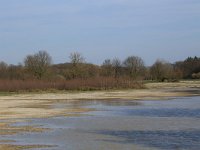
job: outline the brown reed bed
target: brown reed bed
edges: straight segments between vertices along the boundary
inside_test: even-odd
[[[62,80],[0,80],[0,91],[3,92],[10,92],[29,91],[33,91],[42,90],[42,91],[55,89],[53,90],[79,90],[83,91],[92,90],[98,90],[117,89],[135,89],[142,88],[144,87],[142,82],[141,81],[137,81],[125,78],[114,78],[110,77],[110,78],[101,77],[97,77],[95,78],[82,79]]]

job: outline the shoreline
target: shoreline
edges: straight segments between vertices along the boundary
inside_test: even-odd
[[[135,89],[119,90],[97,91],[72,92],[58,92],[54,93],[50,92],[44,93],[34,93],[16,94],[12,95],[0,96],[0,119],[16,119],[37,118],[41,118],[57,116],[66,115],[70,115],[79,113],[91,110],[80,108],[54,108],[54,105],[59,104],[66,103],[71,101],[88,100],[114,100],[112,99],[121,100],[161,100],[168,99],[176,97],[200,96],[200,81],[183,81],[185,82],[171,83],[149,83],[145,84],[146,89]]]
[[[121,100],[159,100],[172,99],[176,97],[200,96],[200,81],[196,82],[166,83],[146,83],[146,89],[136,89],[120,90],[98,91],[71,92],[41,93],[35,93],[15,94],[0,96],[0,127],[1,129],[0,136],[16,134],[26,132],[42,132],[49,129],[44,129],[40,127],[34,126],[14,126],[13,124],[18,122],[22,122],[27,119],[42,118],[54,117],[59,116],[76,116],[88,111],[94,111],[91,109],[84,108],[75,105],[82,100],[114,100],[112,99]],[[9,142],[4,141],[0,141],[0,150],[18,150],[29,148],[38,148],[45,147],[45,145],[33,146],[28,146],[10,145]],[[62,107],[69,103],[73,103],[75,106]]]

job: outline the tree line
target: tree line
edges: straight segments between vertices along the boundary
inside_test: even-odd
[[[31,81],[37,82],[43,84],[49,83],[53,85],[49,87],[54,88],[53,86],[59,83],[65,83],[65,88],[60,89],[70,89],[70,84],[72,88],[76,82],[76,89],[83,86],[88,88],[93,87],[97,88],[100,87],[109,87],[111,88],[119,86],[120,87],[124,87],[132,88],[132,85],[135,85],[145,80],[162,81],[177,81],[181,79],[200,79],[200,57],[189,57],[182,61],[178,61],[174,63],[172,63],[162,60],[156,60],[152,66],[145,66],[144,60],[140,57],[136,56],[129,56],[124,60],[120,60],[119,58],[109,59],[105,59],[101,65],[97,65],[89,63],[88,64],[82,54],[75,52],[69,55],[70,62],[66,63],[58,64],[53,64],[52,58],[47,51],[38,51],[40,52],[26,56],[22,64],[14,65],[9,65],[4,62],[0,62],[0,77],[2,88],[5,83],[9,84],[9,81],[20,81],[20,83]],[[96,81],[97,85],[94,84]],[[68,88],[66,88],[66,83],[67,85]]]

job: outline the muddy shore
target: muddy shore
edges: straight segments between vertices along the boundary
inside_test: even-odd
[[[23,121],[24,119],[39,118],[43,118],[59,116],[69,116],[78,115],[84,112],[93,110],[79,107],[75,105],[76,101],[83,100],[108,100],[112,99],[125,100],[148,100],[165,99],[169,99],[175,97],[196,96],[200,95],[200,81],[183,81],[185,82],[171,83],[150,83],[146,84],[146,89],[115,90],[107,91],[99,91],[77,92],[69,92],[47,93],[31,93],[2,96],[0,96],[0,135],[6,135],[15,134],[23,132],[42,132],[49,129],[44,129],[40,127],[34,126],[25,126],[17,127],[11,125],[14,123]],[[24,146],[10,145],[5,141],[0,141],[0,150],[17,150],[40,147],[44,147],[46,145],[30,146]],[[57,105],[62,105],[62,103],[66,103],[66,101],[70,101],[74,103],[74,107],[54,107]]]

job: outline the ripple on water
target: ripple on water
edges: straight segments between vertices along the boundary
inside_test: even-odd
[[[115,142],[125,144],[130,143],[143,145],[145,146],[157,148],[167,150],[177,149],[194,150],[198,150],[200,147],[200,130],[182,131],[123,131],[107,130],[103,130],[101,131],[95,131],[95,133],[112,136],[117,137],[117,139],[113,140],[105,140],[103,141],[111,142]]]
[[[189,109],[175,108],[172,109],[168,108],[164,108],[162,109],[127,109],[121,110],[117,112],[113,112],[117,115],[133,116],[137,116],[154,117],[185,117],[196,118],[200,118],[200,109],[191,109],[187,108]]]
[[[57,108],[67,108],[71,107],[94,108],[95,111],[87,112],[85,116],[75,117],[63,117],[47,118],[26,120],[22,123],[16,123],[15,126],[35,126],[39,125],[42,127],[52,129],[45,132],[39,133],[24,133],[8,136],[0,137],[3,141],[6,138],[8,142],[15,144],[25,144],[57,145],[56,149],[62,150],[67,147],[72,150],[80,148],[91,149],[102,149],[102,146],[107,146],[112,145],[114,150],[123,149],[133,149],[134,145],[140,145],[148,148],[168,150],[175,149],[196,150],[200,149],[200,97],[188,97],[183,99],[178,99],[163,101],[122,101],[118,100],[114,101],[72,101],[70,103],[54,105]],[[12,142],[14,139],[15,143]]]

